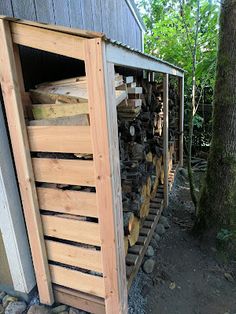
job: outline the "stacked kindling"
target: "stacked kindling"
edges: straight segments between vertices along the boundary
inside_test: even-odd
[[[123,77],[123,83],[120,74],[120,85],[116,87],[127,91],[128,97],[121,102],[117,108],[118,116],[121,169],[121,173],[123,204],[124,218],[125,226],[124,230],[125,234],[125,250],[128,251],[128,246],[132,246],[137,242],[140,228],[149,213],[150,201],[155,197],[159,184],[163,184],[164,180],[163,149],[163,90],[162,85],[144,80],[139,82],[135,81],[133,76]],[[170,99],[169,104],[174,117],[169,116],[171,128],[169,136],[170,141],[168,158],[169,158],[169,171],[171,170],[175,155],[175,140],[178,129],[176,118],[179,113],[175,111],[178,107],[175,101],[175,95],[173,93],[174,99]]]

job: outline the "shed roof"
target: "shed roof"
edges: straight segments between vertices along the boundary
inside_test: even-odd
[[[100,38],[107,42],[108,43],[113,46],[116,46],[124,49],[127,51],[131,52],[136,55],[142,56],[144,58],[151,59],[152,61],[156,61],[162,64],[172,68],[183,73],[184,71],[183,69],[179,67],[168,62],[151,55],[142,52],[136,49],[129,47],[129,46],[122,43],[109,38],[103,33],[99,32],[83,30],[76,28],[71,28],[63,26],[49,24],[45,23],[41,23],[32,21],[19,19],[0,15],[0,19],[6,19],[6,20],[21,24],[28,25],[39,28],[65,33],[78,36],[84,38],[89,38],[87,39],[96,38]]]

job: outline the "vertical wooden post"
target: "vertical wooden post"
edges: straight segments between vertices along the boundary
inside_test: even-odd
[[[179,77],[180,102],[179,119],[179,134],[180,132],[179,139],[179,163],[180,167],[183,167],[183,150],[184,132],[184,75],[183,77]]]
[[[163,152],[164,164],[164,206],[167,207],[168,205],[169,190],[168,185],[168,156],[169,136],[169,113],[168,115],[169,108],[169,104],[168,106],[169,100],[169,76],[168,74],[164,74],[163,83],[163,102],[164,122],[164,128],[163,132],[164,140],[164,148]]]
[[[105,54],[105,43],[100,39],[90,39],[86,41],[86,49],[85,53],[86,57],[85,64],[86,73],[88,84],[88,98],[93,146],[93,155],[95,166],[95,170],[96,190],[101,239],[101,246],[106,299],[105,299],[106,313],[127,313],[128,309],[127,300],[127,288],[125,268],[125,258],[123,232],[123,223],[119,156],[117,117],[115,99],[114,76],[114,64],[107,64]]]
[[[31,249],[34,266],[36,270],[36,277],[41,303],[50,304],[54,302],[48,264],[39,209],[32,166],[27,134],[24,117],[23,106],[21,96],[21,86],[23,86],[23,82],[19,82],[20,78],[18,75],[19,73],[14,56],[14,51],[11,34],[9,22],[1,19],[0,22],[0,79],[6,112],[9,128],[14,157],[22,200],[25,217],[28,233]]]

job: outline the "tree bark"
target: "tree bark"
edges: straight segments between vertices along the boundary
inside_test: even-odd
[[[236,229],[236,0],[225,0],[222,5],[221,12],[218,56],[214,100],[213,123],[213,133],[212,142],[210,150],[205,184],[200,197],[199,208],[199,218],[197,226],[209,230],[214,230],[218,231],[223,227],[233,228]]]

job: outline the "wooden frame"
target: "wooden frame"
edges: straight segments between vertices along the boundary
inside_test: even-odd
[[[113,84],[115,72],[113,66],[118,65],[150,71],[164,73],[164,132],[165,136],[164,149],[165,180],[164,185],[165,206],[168,206],[168,81],[169,75],[179,76],[183,83],[183,70],[162,61],[111,43],[104,38],[103,34],[73,30],[20,20],[0,18],[0,38],[2,45],[0,49],[0,78],[21,194],[41,303],[53,304],[53,290],[57,301],[75,306],[94,313],[128,313],[125,255],[123,241],[123,223],[121,189],[115,86]],[[80,136],[69,137],[69,129],[61,127],[52,127],[47,144],[41,139],[46,136],[48,127],[25,126],[22,96],[26,98],[17,48],[18,44],[59,54],[84,61],[87,80],[90,127],[72,127],[81,130]],[[96,252],[91,249],[78,250],[74,247],[67,245],[64,251],[83,256],[79,264],[73,265],[79,267],[85,264],[92,270],[96,269],[102,272],[102,276],[96,276],[73,270],[67,270],[52,263],[49,268],[48,260],[63,262],[60,257],[61,245],[44,240],[44,236],[56,237],[96,246]],[[82,195],[77,191],[66,194],[67,200],[56,210],[64,214],[58,216],[48,216],[40,213],[39,208],[43,211],[55,211],[55,205],[48,198],[49,194],[63,199],[64,194],[56,189],[35,188],[35,181],[63,184],[73,184],[96,187],[96,192],[89,196],[87,201],[82,198],[83,209],[74,207],[74,198]],[[62,160],[31,158],[30,151],[34,151],[77,153],[84,152],[93,154],[93,161]],[[161,213],[154,203],[152,212],[143,230],[143,236],[148,236],[136,265],[132,278],[136,274]],[[71,217],[70,214],[98,218],[98,223],[84,221],[79,218]],[[57,136],[62,137],[62,142],[67,142],[64,147],[55,140]],[[89,256],[94,258],[94,263],[85,261]],[[92,236],[88,237],[88,229],[92,230]],[[68,225],[72,228],[63,228],[63,224]],[[65,257],[67,262],[70,257],[68,253]],[[74,230],[83,230],[75,234]],[[57,128],[60,135],[54,132]],[[66,209],[69,216],[64,215]],[[183,106],[183,96],[180,104]]]

